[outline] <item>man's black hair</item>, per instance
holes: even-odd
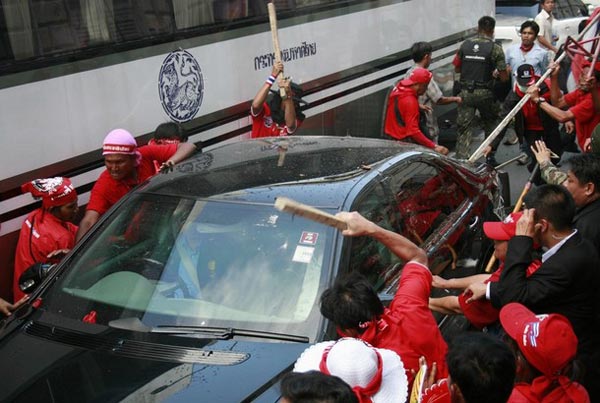
[[[600,193],[600,155],[592,153],[582,153],[570,157],[567,162],[569,169],[581,184],[589,183],[593,183],[595,188],[595,193]]]
[[[543,218],[550,222],[558,231],[567,230],[572,228],[572,222],[575,215],[576,208],[573,198],[567,189],[561,185],[546,184],[534,188],[528,192],[524,199],[524,202],[527,208],[535,208],[536,221]]]
[[[411,47],[411,55],[414,62],[417,63],[421,62],[427,54],[432,54],[433,49],[431,44],[427,42],[415,42]]]
[[[500,340],[485,333],[477,332],[468,332],[455,337],[449,346],[446,360],[451,381],[458,386],[466,403],[503,403],[507,401],[512,391],[516,372],[516,366],[515,357],[507,345]]]
[[[486,33],[491,33],[494,31],[496,22],[494,18],[490,16],[482,16],[478,21],[478,30]]]
[[[320,300],[320,309],[323,316],[330,320],[340,329],[354,329],[361,332],[360,323],[366,323],[380,316],[384,312],[384,307],[372,286],[364,276],[357,272],[352,272],[341,277],[335,282],[333,286],[324,291]]]
[[[536,39],[539,33],[540,29],[539,25],[533,20],[527,20],[521,24],[520,31],[518,32],[522,33],[524,29],[529,28],[531,28],[534,32],[535,36],[534,40]]]
[[[338,377],[330,375],[326,375],[318,371],[310,371],[303,373],[291,372],[283,376],[280,386],[281,395],[292,403],[358,403],[358,399],[348,384]]]
[[[173,122],[167,122],[159,125],[156,129],[154,135],[154,140],[171,139],[176,139],[182,142],[186,142],[188,140],[188,136],[185,130],[181,124]]]

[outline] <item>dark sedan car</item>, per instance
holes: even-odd
[[[278,400],[277,383],[309,343],[335,337],[335,330],[319,314],[318,298],[339,274],[354,269],[366,274],[385,300],[389,300],[396,288],[404,263],[370,237],[346,238],[333,228],[276,210],[273,205],[277,196],[284,196],[329,212],[358,211],[381,226],[404,234],[427,249],[432,272],[459,276],[481,270],[489,246],[482,240],[481,221],[492,217],[498,202],[496,173],[484,165],[468,167],[419,147],[392,141],[345,137],[296,137],[257,139],[221,146],[178,165],[172,173],[157,175],[115,205],[37,289],[29,302],[0,327],[0,401],[142,401],[157,400],[226,402],[252,401],[273,402]]]

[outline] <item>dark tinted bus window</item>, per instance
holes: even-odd
[[[1,0],[0,5],[0,61],[7,62],[58,56],[67,55],[90,48],[103,46],[111,52],[116,51],[108,45],[128,43],[130,48],[146,46],[149,39],[153,43],[174,40],[173,34],[183,32],[190,35],[197,35],[221,29],[230,29],[229,22],[247,20],[249,24],[264,24],[267,13],[266,1],[262,0],[28,0]],[[349,1],[321,0],[275,0],[278,15],[288,16],[296,12],[306,12],[324,5],[345,6]]]

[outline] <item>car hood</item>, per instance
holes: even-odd
[[[300,343],[279,343],[225,340],[219,341],[167,335],[148,335],[137,332],[111,332],[111,336],[104,339],[102,334],[86,334],[30,321],[23,324],[0,342],[0,378],[3,386],[0,390],[0,401],[51,401],[55,402],[72,401],[100,402],[193,401],[235,402],[259,400],[277,401],[275,386],[282,375],[291,369],[295,361],[308,345]]]

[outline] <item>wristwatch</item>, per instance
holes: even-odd
[[[539,97],[537,101],[538,106],[539,105],[544,102],[546,102],[545,98],[541,97]]]

